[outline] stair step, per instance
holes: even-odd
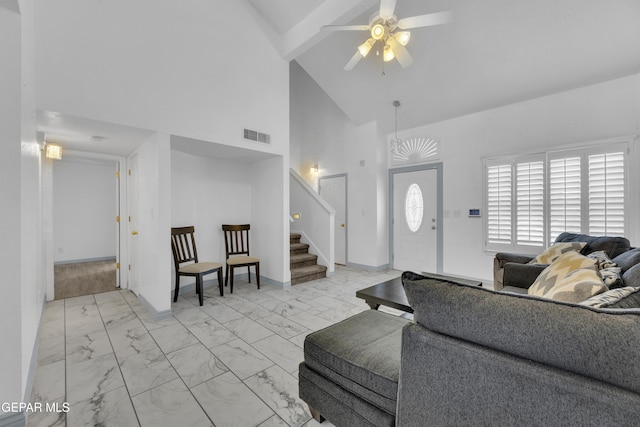
[[[291,255],[290,258],[290,270],[292,270],[303,267],[315,265],[317,264],[317,255],[306,253],[305,254]]]
[[[309,253],[308,252],[309,245],[304,243],[293,243],[291,244],[290,245],[290,255],[296,255]]]
[[[290,233],[290,242],[291,244],[296,243],[300,243],[301,235],[302,234],[296,233]]]
[[[303,267],[291,270],[291,284],[294,285],[306,282],[313,280],[321,279],[326,277],[326,273],[327,267],[320,265],[311,266]]]

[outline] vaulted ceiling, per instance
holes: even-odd
[[[351,31],[328,32],[321,30],[322,25],[367,24],[370,16],[379,9],[379,0],[244,0],[257,19],[248,24],[259,24],[265,35],[276,47],[284,59],[297,61],[355,124],[377,121],[383,133],[392,133],[394,125],[394,100],[399,100],[398,123],[400,129],[406,129],[504,105],[617,78],[640,72],[640,0],[397,0],[395,11],[398,18],[448,10],[454,11],[454,21],[450,24],[413,29],[408,49],[414,60],[414,64],[404,70],[396,60],[385,64],[373,52],[349,72],[342,69],[367,37],[367,32]],[[116,146],[113,141],[143,142],[150,132],[78,118],[39,112],[39,127],[50,139],[65,142],[68,148],[100,152],[119,154],[130,152],[126,147]],[[73,134],[91,138],[91,145],[73,141]],[[111,149],[100,141],[108,139]]]
[[[352,31],[328,32],[319,30],[323,24],[366,24],[380,4],[374,0],[248,0],[265,21],[269,36],[286,59],[296,60],[350,118],[358,124],[377,120],[385,133],[393,130],[394,108],[391,103],[398,99],[402,104],[398,113],[399,128],[409,128],[633,74],[640,72],[640,3],[636,0],[397,0],[396,12],[398,18],[453,9],[455,18],[452,24],[414,29],[408,48],[414,59],[413,65],[403,70],[396,60],[385,64],[378,55],[370,54],[351,71],[342,70],[359,45],[368,37],[366,32]]]

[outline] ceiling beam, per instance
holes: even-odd
[[[280,51],[284,59],[291,61],[309,49],[329,35],[331,33],[321,31],[321,27],[325,25],[340,25],[345,24],[379,2],[377,0],[327,0],[286,33],[281,36],[280,43]]]

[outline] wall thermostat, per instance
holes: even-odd
[[[469,209],[469,217],[481,217],[481,213],[480,209]]]

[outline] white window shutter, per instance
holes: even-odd
[[[517,244],[522,245],[542,246],[544,243],[544,161],[521,162],[516,165],[516,232]]]
[[[579,233],[581,232],[581,162],[580,157],[552,159],[549,163],[549,210],[550,214],[549,233],[550,231],[549,241],[553,242],[559,234],[565,231]]]
[[[624,152],[591,155],[588,157],[589,171],[589,186],[588,190],[589,198],[589,234],[596,235],[624,235],[624,196],[625,192],[624,183]]]
[[[512,224],[511,217],[512,195],[512,177],[511,164],[503,164],[499,165],[492,165],[487,167],[487,242],[494,243],[510,244],[512,239],[511,234]]]

